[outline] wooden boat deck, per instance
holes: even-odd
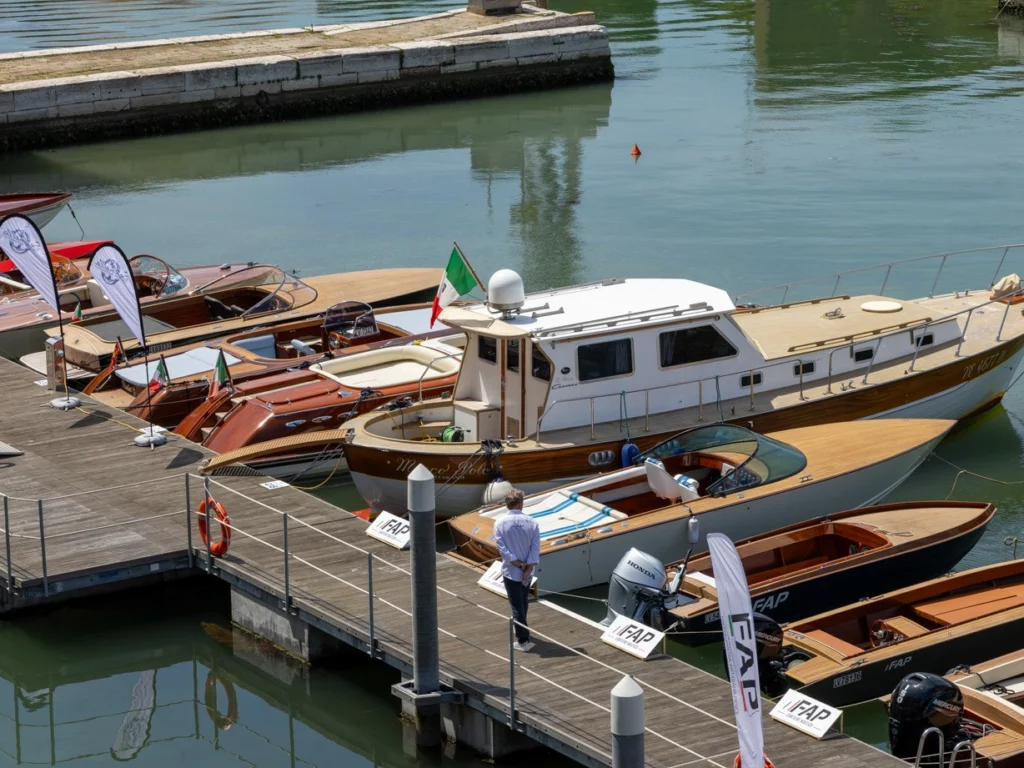
[[[70,599],[91,589],[116,589],[189,569],[183,473],[194,470],[210,452],[180,439],[153,451],[131,445],[139,420],[83,398],[83,412],[62,413],[43,406],[51,395],[33,383],[36,375],[13,363],[0,360],[0,387],[8,400],[0,436],[25,454],[0,460],[0,490],[10,495],[13,585],[6,584],[7,563],[0,545],[0,609]],[[608,692],[624,673],[634,675],[646,688],[648,765],[729,768],[737,747],[728,685],[723,681],[666,655],[642,662],[601,643],[597,629],[543,603],[531,609],[531,624],[539,641],[535,652],[516,657],[516,699],[520,730],[589,766],[610,764]],[[377,557],[373,575],[375,634],[379,658],[407,672],[411,658],[409,556],[364,536],[366,524],[348,513],[294,488],[265,489],[260,476],[218,478],[212,491],[227,508],[237,529],[228,556],[216,561],[213,575],[269,599],[283,597],[281,509],[288,510],[292,607],[298,617],[365,651],[368,646],[367,551]],[[478,572],[443,556],[438,562],[441,677],[499,718],[508,712],[508,608],[504,600],[477,587]],[[767,751],[787,764],[860,768],[901,765],[900,761],[849,737],[819,742],[764,717]],[[44,588],[36,498],[44,498],[47,581]],[[195,566],[203,568],[204,550],[193,551]],[[198,479],[193,487],[192,504],[201,493]],[[101,490],[117,483],[128,485],[116,490]]]

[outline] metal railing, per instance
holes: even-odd
[[[783,294],[778,304],[783,306],[791,288],[832,279],[835,281],[830,296],[835,297],[842,279],[857,274],[863,274],[884,269],[886,270],[878,295],[883,295],[892,273],[894,267],[936,260],[940,262],[928,297],[934,296],[941,276],[948,260],[952,258],[991,253],[1001,253],[999,260],[988,286],[994,285],[1010,251],[1017,249],[1024,249],[1024,243],[1020,243],[947,252],[915,257],[802,279],[739,294],[733,298],[738,303],[742,299],[760,295],[768,292],[782,290]]]
[[[444,360],[456,357],[462,358],[465,351],[461,350],[456,353],[448,353],[443,356],[430,361],[426,368],[422,372],[418,380],[418,401],[423,402],[423,381],[427,374],[432,370],[435,363],[438,363]]]
[[[764,373],[779,366],[791,366],[797,373],[798,397],[806,401],[804,369],[809,365],[827,361],[827,373],[825,377],[812,377],[811,383],[824,382],[827,393],[831,394],[835,376],[833,358],[836,352],[849,351],[852,357],[854,347],[875,341],[875,348],[865,367],[862,383],[867,384],[883,341],[910,333],[914,347],[908,371],[913,372],[922,346],[920,339],[934,326],[966,315],[966,320],[958,338],[954,358],[960,356],[973,313],[997,303],[1004,304],[1002,318],[994,341],[1002,341],[1002,334],[1013,299],[1024,296],[1024,288],[1004,296],[931,320],[908,324],[882,334],[853,339],[822,354],[810,357],[788,358],[754,368],[746,367],[715,375],[639,389],[562,399],[550,402],[538,420],[538,425],[532,437],[540,444],[544,421],[554,409],[575,403],[590,402],[590,439],[596,439],[596,423],[613,423],[614,419],[599,422],[595,420],[595,402],[605,398],[619,398],[643,394],[645,401],[644,416],[645,432],[650,431],[650,393],[678,387],[684,388],[697,385],[697,402],[693,405],[685,405],[680,407],[698,407],[698,422],[704,421],[704,408],[703,391],[705,383],[715,383],[716,397],[706,403],[717,407],[720,420],[724,420],[724,406],[728,401],[722,401],[720,379],[742,376],[750,376],[748,404],[751,412],[756,411],[755,375]],[[885,362],[890,363],[900,360],[900,355]]]

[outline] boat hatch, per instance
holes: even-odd
[[[681,471],[688,465],[672,459],[711,453],[720,457],[728,457],[733,463],[722,463],[722,475],[708,486],[703,495],[718,496],[790,477],[806,468],[807,460],[803,453],[794,447],[739,426],[727,424],[715,424],[696,427],[677,434],[637,457],[635,463],[639,464],[651,459],[663,462],[669,471]]]

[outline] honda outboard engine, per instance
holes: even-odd
[[[681,576],[681,571],[670,585],[666,585],[667,575],[665,567],[658,559],[632,547],[623,557],[613,572],[609,581],[608,614],[601,624],[609,626],[618,614],[653,627],[660,623],[662,613],[666,608],[679,603],[675,596]]]
[[[965,710],[962,694],[958,687],[944,678],[934,674],[912,673],[904,678],[894,690],[889,706],[888,728],[890,749],[895,756],[902,758],[912,758],[916,756],[922,734],[929,728],[939,728],[945,742],[945,750],[947,754],[964,735],[961,731],[961,721]],[[933,737],[925,746],[925,754],[938,753],[938,747]]]

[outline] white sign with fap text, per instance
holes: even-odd
[[[621,615],[617,615],[611,625],[606,629],[601,638],[604,642],[641,659],[645,661],[664,639],[664,633]]]
[[[823,738],[842,715],[841,711],[791,689],[783,697],[770,712],[772,718],[814,737],[819,740]]]
[[[478,581],[478,585],[485,589],[503,597],[507,597],[501,567],[502,564],[501,559],[493,562],[487,570]],[[537,576],[532,576],[530,585],[531,589],[537,584]]]
[[[398,549],[407,549],[410,542],[410,522],[383,510],[366,530],[368,535]]]

